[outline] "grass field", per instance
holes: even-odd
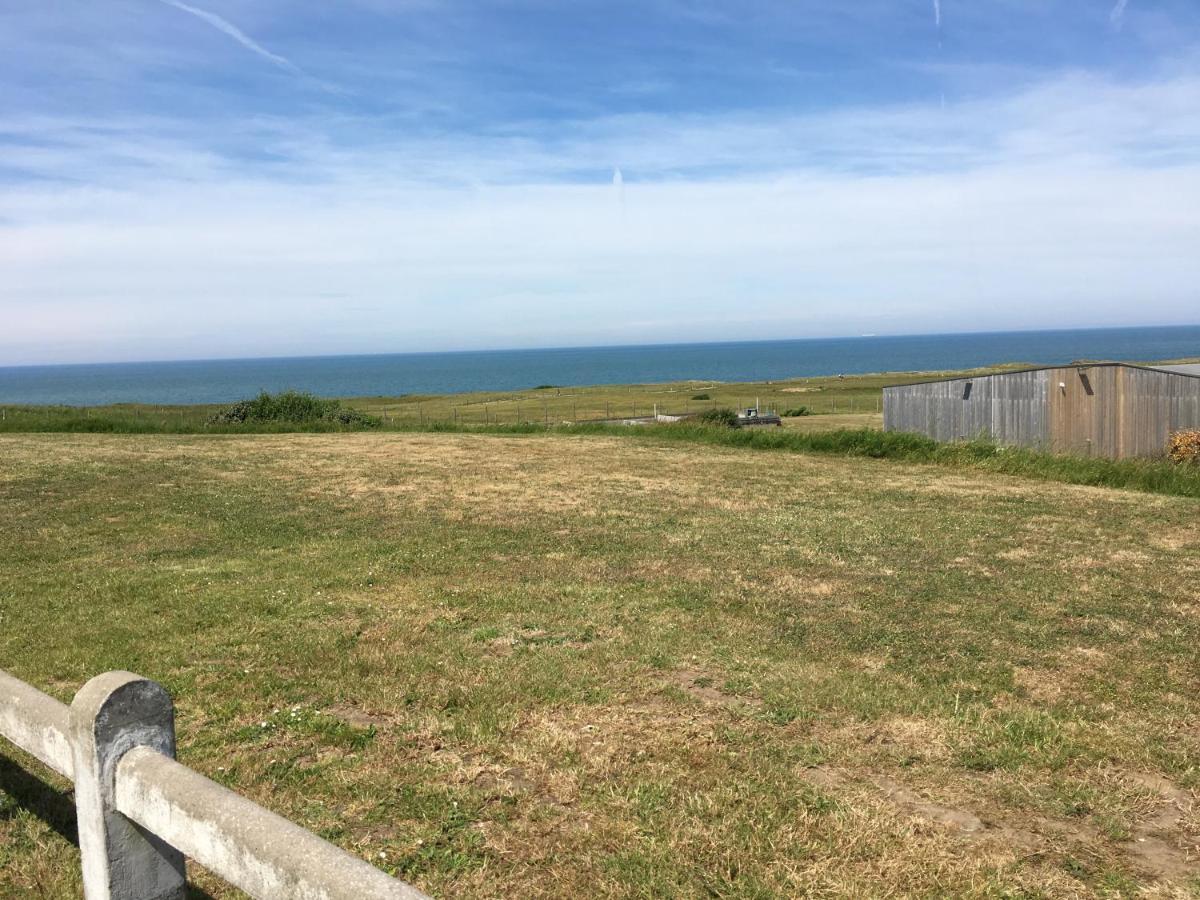
[[[657,409],[665,413],[685,413],[720,407],[742,407],[761,402],[763,407],[783,412],[804,407],[823,418],[825,427],[843,427],[842,419],[881,422],[882,386],[927,377],[928,373],[893,373],[744,383],[687,382],[659,384],[532,388],[522,391],[350,398],[345,405],[380,417],[384,427],[418,427],[441,423],[465,426],[532,424],[549,425],[651,415]],[[200,431],[217,431],[205,422],[221,405],[167,405],[119,404],[93,408],[0,405],[0,432],[22,432],[31,430]]]
[[[1027,368],[1025,363],[1005,363],[978,369],[944,372],[895,372],[737,383],[690,381],[670,383],[558,387],[544,386],[520,390],[454,394],[343,398],[346,406],[379,417],[384,428],[420,428],[434,425],[483,426],[534,424],[549,426],[652,415],[656,411],[673,414],[692,413],[715,408],[737,408],[761,404],[762,408],[783,414],[804,407],[816,419],[796,417],[784,420],[805,430],[882,425],[882,387],[934,378],[984,374]],[[0,432],[57,431],[216,433],[230,429],[208,424],[208,418],[228,405],[208,404],[172,405],[120,404],[92,407],[0,405]],[[310,425],[303,430],[320,430]],[[1198,362],[1190,359],[1171,362]]]
[[[878,460],[779,454],[640,438],[379,433],[324,435],[176,436],[12,435],[0,437],[0,624],[3,667],[66,701],[91,674],[124,667],[164,682],[177,698],[182,760],[438,896],[502,896],[1192,896],[1198,887],[1197,720],[1200,524],[1197,501]],[[79,891],[70,809],[36,765],[7,749],[0,759],[0,895],[56,897]],[[199,872],[199,885],[218,898],[229,891]]]

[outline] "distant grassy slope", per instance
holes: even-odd
[[[1009,363],[970,370],[901,372],[789,379],[763,382],[730,383],[699,381],[653,384],[548,387],[502,392],[343,398],[346,406],[380,417],[385,427],[422,427],[437,423],[465,425],[559,424],[651,415],[656,410],[666,413],[683,413],[718,407],[740,408],[760,402],[764,408],[781,412],[803,406],[818,416],[860,416],[881,413],[883,386],[937,378],[1000,372],[1029,367],[1027,363]],[[0,404],[0,432],[58,431],[110,433],[184,433],[229,431],[226,427],[207,424],[209,417],[229,404],[170,405],[118,404],[90,408]],[[262,432],[296,430],[294,426],[259,424],[253,427]],[[340,430],[334,423],[308,423],[303,430]],[[825,419],[803,425],[806,430],[833,427],[833,420]]]
[[[220,437],[49,435],[0,436],[0,656],[6,669],[65,700],[95,672],[124,667],[163,681],[177,697],[183,761],[439,896],[1007,897],[1184,896],[1197,889],[1200,683],[1200,521],[1195,500],[1032,481],[993,472],[824,455],[786,456],[648,437],[434,434],[315,434]],[[7,749],[0,754],[0,896],[77,896],[77,851],[40,816],[71,832],[70,806],[38,782],[45,772]],[[219,898],[232,895],[203,874],[199,882]]]
[[[930,373],[893,373],[744,383],[686,382],[667,384],[629,385],[531,389],[523,391],[389,397],[349,398],[345,405],[382,417],[385,426],[415,426],[443,423],[470,425],[535,423],[545,425],[652,414],[656,407],[662,412],[683,413],[718,407],[749,406],[760,400],[764,407],[781,410],[805,406],[817,414],[879,414],[883,385],[929,377]],[[159,432],[172,433],[222,430],[205,424],[207,419],[223,405],[154,405],[122,404],[88,408],[0,405],[0,432],[38,431]]]
[[[983,443],[945,445],[912,435],[880,435],[882,386],[927,378],[932,373],[892,373],[743,384],[694,383],[537,389],[519,392],[396,398],[358,398],[343,402],[353,416],[370,415],[384,430],[531,433],[549,430],[572,434],[601,434],[738,446],[752,449],[865,456],[989,469],[1043,479],[1200,497],[1200,469],[1151,460],[1116,461],[1055,456],[1024,450],[1001,450]],[[357,427],[328,419],[213,424],[213,413],[229,408],[221,405],[168,406],[116,405],[92,408],[52,407],[0,407],[0,433],[61,432],[152,434],[227,434],[355,431]],[[785,428],[731,432],[683,425],[640,428],[608,424],[598,420],[663,412],[690,412],[755,404],[784,411],[805,406],[814,414],[784,419]],[[1023,367],[1011,364],[973,373]]]

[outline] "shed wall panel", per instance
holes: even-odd
[[[918,432],[946,442],[984,436],[1002,444],[1035,447],[1065,453],[1111,457],[1150,456],[1161,454],[1170,433],[1187,428],[1200,428],[1200,379],[1181,374],[1121,365],[1098,365],[1082,367],[1061,367],[891,387],[884,389],[884,421],[886,430]]]
[[[947,381],[887,388],[884,392],[884,418],[886,430],[919,432],[944,441],[986,437],[1008,444],[1043,446],[1047,440],[1046,400],[1047,378],[1041,370],[996,377],[952,379]]]

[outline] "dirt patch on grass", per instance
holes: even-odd
[[[903,814],[946,827],[952,831],[969,835],[981,833],[989,827],[980,817],[971,811],[935,802],[919,795],[891,777],[877,773],[867,773],[858,779],[830,767],[814,766],[801,771],[800,778],[825,791],[846,791],[866,785],[873,787],[877,800],[882,800]]]
[[[942,827],[967,839],[997,839],[1023,854],[1043,855],[1070,848],[1104,844],[1103,834],[1084,821],[1057,818],[1030,811],[1011,822],[994,815],[988,818],[968,808],[942,803],[922,795],[892,777],[874,771],[853,775],[828,766],[813,766],[800,771],[800,779],[832,795],[860,794],[866,788],[871,801],[892,807],[898,813]],[[1196,808],[1194,795],[1159,775],[1136,773],[1126,777],[1149,793],[1147,814],[1131,829],[1130,839],[1117,843],[1116,849],[1129,867],[1147,876],[1168,883],[1179,883],[1200,875],[1200,846],[1192,817]]]
[[[707,705],[719,706],[731,708],[740,707],[761,707],[761,701],[751,698],[725,692],[718,684],[715,678],[698,669],[685,669],[673,673],[668,682],[688,695]]]
[[[346,704],[337,704],[326,709],[326,714],[346,724],[356,728],[382,727],[391,723],[392,719],[388,716],[382,714],[374,713]]]
[[[1150,813],[1133,827],[1131,839],[1123,845],[1124,851],[1137,868],[1159,878],[1175,880],[1200,874],[1200,848],[1194,828],[1195,799],[1192,793],[1181,789],[1168,779],[1153,774],[1135,773],[1129,779],[1144,787],[1150,794]]]
[[[981,818],[968,810],[948,806],[930,801],[911,791],[895,780],[885,775],[874,775],[869,779],[887,800],[908,814],[952,829],[965,834],[981,833],[987,827]]]

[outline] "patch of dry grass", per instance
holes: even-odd
[[[550,896],[1007,896],[1182,895],[1196,887],[1197,621],[1200,528],[1195,501],[860,459],[768,455],[738,449],[602,437],[347,434],[225,437],[0,437],[0,521],[7,548],[0,580],[0,644],[8,670],[65,699],[96,671],[125,667],[165,682],[179,702],[180,756],[189,764],[436,894]],[[0,770],[0,893],[62,897],[78,891],[72,844],[54,831],[54,797],[23,772],[43,773],[23,758]],[[199,875],[214,896],[227,890]]]

